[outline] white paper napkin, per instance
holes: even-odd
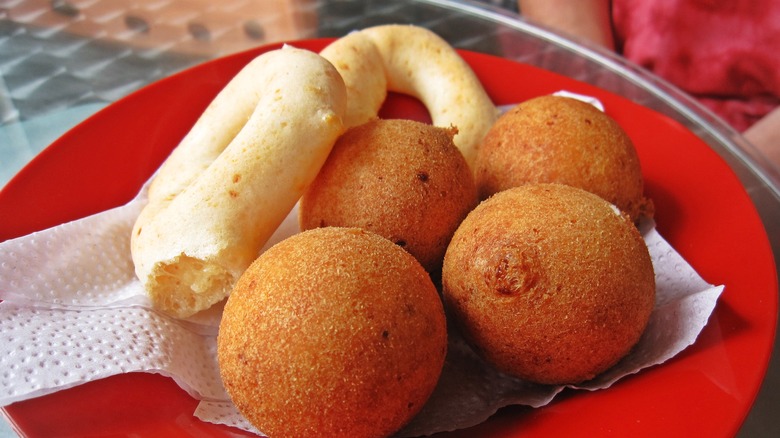
[[[120,373],[135,372],[159,373],[173,378],[181,388],[200,401],[194,415],[203,420],[260,433],[238,413],[221,384],[216,356],[216,337],[222,309],[220,305],[186,320],[179,320],[153,310],[134,272],[129,242],[132,226],[146,201],[147,185],[128,205],[0,244],[0,331],[5,341],[0,347],[0,407]],[[629,356],[594,380],[571,388],[587,390],[605,389],[624,376],[663,363],[693,343],[711,315],[723,287],[707,284],[657,232],[650,220],[640,227],[653,261],[657,282],[656,305],[643,337]],[[466,428],[483,422],[503,406],[518,404],[541,408],[566,387],[533,384],[502,374],[480,359],[455,331],[455,324],[450,324],[448,355],[438,386],[420,414],[397,435],[418,436]],[[295,207],[262,250],[298,232],[297,211]],[[562,91],[555,93],[584,100],[604,110],[599,100]]]
[[[129,249],[130,230],[145,201],[145,190],[128,205],[0,244],[0,332],[5,340],[0,347],[0,406],[50,393],[116,374],[141,371],[169,375],[186,391],[201,402],[194,414],[203,420],[255,431],[233,407],[220,381],[215,353],[220,307],[186,320],[177,320],[152,310],[135,275]],[[622,377],[667,360],[694,342],[710,315],[723,287],[713,287],[701,279],[648,222],[642,231],[651,253],[657,275],[657,304],[646,333],[634,351],[615,367],[579,388],[592,390],[606,388]],[[424,409],[400,435],[413,436],[462,428],[481,423],[501,407],[515,403],[537,407],[548,404],[564,387],[536,385],[500,374],[477,357],[455,332],[451,332],[448,359],[440,383]],[[293,210],[266,247],[297,232],[297,210]]]
[[[657,289],[656,304],[646,331],[632,352],[615,366],[591,381],[569,387],[574,389],[591,390],[606,389],[621,378],[638,372],[647,367],[664,363],[693,343],[706,324],[724,287],[714,286],[705,282],[693,269],[656,231],[651,220],[641,225],[642,234],[650,252],[656,274]],[[502,407],[513,405],[541,407],[551,402],[566,386],[539,385],[508,376],[497,371],[477,356],[454,329],[454,324],[449,324],[448,355],[441,378],[431,398],[418,416],[397,435],[403,437],[420,436],[470,427],[482,423]],[[205,421],[224,424],[259,433],[240,415],[230,401],[209,401],[203,400],[194,414]]]

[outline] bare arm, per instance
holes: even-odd
[[[780,169],[780,108],[776,108],[771,112],[748,129],[743,133],[745,138],[753,144],[761,153],[765,155],[774,166]]]
[[[615,47],[611,18],[610,0],[518,0],[518,6],[521,14],[530,20],[545,25],[565,35],[569,35],[601,45],[614,51]],[[744,132],[745,138],[755,146],[776,168],[780,169],[780,107],[766,116]]]
[[[569,35],[601,45],[611,50],[615,49],[614,39],[612,31],[610,8],[610,0],[518,0],[518,6],[521,14],[531,20],[549,27],[558,31],[564,35]]]

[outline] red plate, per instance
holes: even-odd
[[[658,230],[709,283],[727,285],[715,311],[696,343],[669,362],[624,379],[609,389],[595,392],[567,391],[543,408],[510,407],[502,410],[489,421],[457,436],[540,436],[613,434],[619,436],[730,436],[736,433],[751,406],[766,371],[774,337],[777,311],[777,275],[768,239],[756,210],[734,173],[705,143],[675,121],[608,92],[538,68],[472,52],[462,52],[497,104],[513,103],[561,89],[597,96],[633,139],[641,160],[649,196],[656,202]],[[0,192],[0,242],[120,205],[131,199],[197,119],[202,110],[231,77],[254,56],[279,44],[209,62],[148,86],[101,111],[60,138],[38,156]],[[201,422],[191,415],[197,403],[168,378],[147,374],[131,374],[112,377],[4,408],[19,431],[30,436],[140,435],[145,436],[209,436],[242,435],[241,431]],[[414,99],[391,95],[382,116],[429,120],[425,109]],[[328,40],[295,42],[295,46],[319,51]]]

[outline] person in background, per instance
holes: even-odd
[[[520,13],[530,21],[544,25],[566,35],[600,45],[651,71],[694,97],[742,134],[775,166],[780,169],[780,47],[780,0],[747,0],[743,1],[695,0],[517,0]]]

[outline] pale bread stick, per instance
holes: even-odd
[[[348,89],[349,102],[346,120],[355,121],[348,128],[368,121],[367,113],[376,116],[381,104],[377,104],[377,96],[386,95],[386,91],[381,89],[384,83],[388,90],[410,95],[419,99],[428,109],[434,125],[444,127],[454,126],[459,130],[454,140],[469,165],[473,166],[479,144],[498,116],[498,111],[471,68],[445,40],[427,29],[410,25],[380,25],[352,33],[336,41],[321,51],[321,55],[330,60],[343,76]],[[374,50],[378,51],[383,66],[385,81],[378,80]],[[368,41],[374,44],[374,49],[370,48]],[[371,56],[359,56],[367,53]]]
[[[346,85],[348,98],[345,119],[345,128],[354,127],[375,119],[387,95],[388,82],[381,54],[372,39],[363,32],[353,32],[331,43],[319,53],[332,62],[341,75]]]
[[[288,47],[262,54],[245,67],[218,95],[156,175],[149,192],[149,202],[135,224],[130,242],[136,272],[156,308],[177,317],[187,317],[224,299],[237,279],[255,258],[263,245],[290,211],[326,159],[336,139],[343,130],[343,117],[346,106],[346,90],[342,79],[330,63],[316,53]]]

